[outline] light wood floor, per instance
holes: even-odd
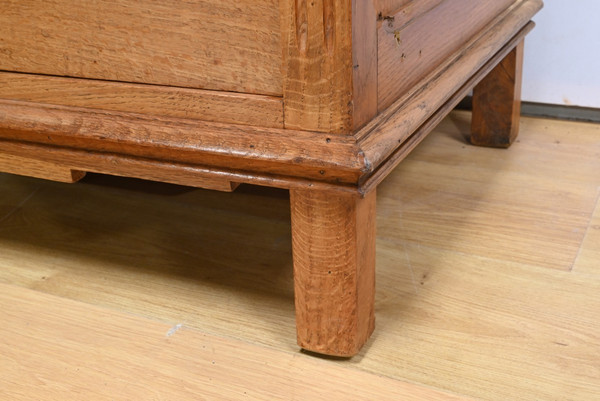
[[[475,148],[466,143],[470,115],[454,111],[378,189],[376,332],[359,356],[349,360],[326,359],[300,353],[295,343],[289,206],[286,192],[245,186],[230,194],[111,177],[91,176],[71,186],[0,173],[0,399],[7,400],[436,400],[467,399],[502,400],[599,400],[600,392],[600,125],[523,118],[520,140],[509,150]]]

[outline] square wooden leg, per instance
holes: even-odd
[[[509,147],[517,137],[519,130],[521,98],[522,69],[524,44],[522,40],[505,58],[498,66],[494,69],[474,88],[471,142],[475,145],[495,147]]]
[[[291,202],[292,236],[294,268],[296,316],[298,343],[304,349],[323,354],[339,356],[351,356],[357,354],[374,330],[375,261],[376,197],[375,190],[361,199],[358,195],[335,192],[300,190],[292,190],[290,196]]]

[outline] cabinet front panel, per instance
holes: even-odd
[[[0,72],[0,99],[6,99],[38,103],[135,113],[219,122],[279,128],[283,128],[283,110],[282,99],[278,97],[196,89],[71,78],[4,72]]]
[[[398,98],[404,94],[483,29],[496,17],[513,4],[516,0],[415,0],[411,2],[391,1],[378,1],[381,6],[398,5],[402,6],[392,15],[380,14],[378,33],[378,109],[381,111],[388,107]]]
[[[281,96],[282,95],[280,24],[278,0],[90,0],[0,0],[0,70],[28,73],[197,88]]]

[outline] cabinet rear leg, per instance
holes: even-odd
[[[351,356],[356,354],[368,339],[374,328],[375,258],[375,230],[376,222],[375,205],[376,195],[374,190],[363,198],[353,194],[323,191],[291,190],[292,239],[293,249],[297,332],[298,344],[304,349],[323,354],[339,356]]]
[[[471,141],[474,145],[506,148],[510,146],[517,137],[519,130],[521,98],[521,91],[523,56],[524,43],[522,40],[504,59],[501,63],[497,66],[474,88],[473,99],[472,128]]]

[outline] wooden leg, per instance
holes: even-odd
[[[293,246],[296,316],[298,344],[304,349],[323,354],[339,356],[351,356],[357,354],[374,330],[375,258],[376,195],[374,191],[363,198],[354,195],[323,191],[291,190],[292,242]]]
[[[475,87],[473,95],[473,109],[471,142],[476,145],[495,147],[509,147],[518,135],[520,116],[522,71],[524,42],[522,40],[505,58],[497,67],[493,70]]]

